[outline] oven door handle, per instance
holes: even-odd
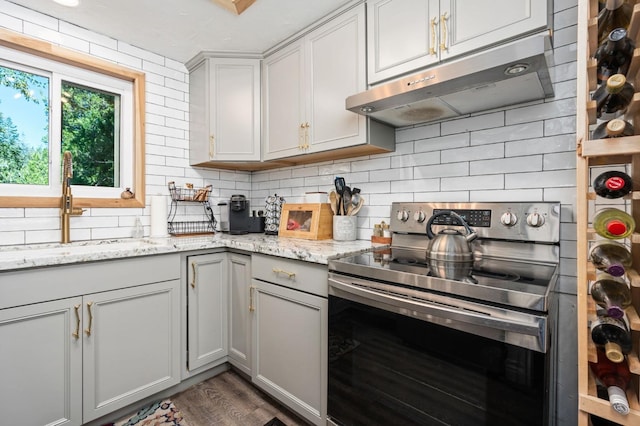
[[[430,316],[442,318],[452,323],[456,321],[474,326],[487,327],[513,333],[529,335],[538,337],[541,344],[544,340],[544,321],[519,321],[513,318],[500,318],[491,315],[491,311],[499,312],[500,308],[488,306],[436,294],[430,293],[419,300],[415,298],[410,300],[387,293],[366,288],[339,280],[332,275],[329,279],[329,294],[335,296],[344,298],[352,301],[428,321]],[[351,281],[358,283],[358,279],[348,277]],[[522,314],[528,317],[539,318],[534,315]]]

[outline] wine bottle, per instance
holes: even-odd
[[[627,31],[623,28],[616,28],[610,32],[606,40],[597,49],[594,56],[597,62],[597,82],[600,84],[607,81],[610,76],[618,73],[626,76],[634,52],[635,44],[627,35]]]
[[[590,362],[590,367],[597,379],[602,385],[607,387],[609,401],[613,409],[620,414],[625,415],[629,414],[629,403],[625,392],[630,380],[631,375],[627,361],[623,359],[620,363],[615,363],[610,361],[601,350],[597,350],[597,363]]]
[[[635,221],[632,216],[621,210],[614,208],[603,208],[594,216],[593,225],[597,234],[605,238],[612,239],[617,239],[626,238],[634,232],[635,228]]]
[[[633,125],[626,121],[621,119],[614,119],[601,123],[593,130],[592,135],[592,139],[600,139],[621,137],[634,135],[634,129]]]
[[[596,103],[596,115],[598,119],[606,120],[616,118],[626,112],[627,107],[631,101],[635,92],[633,86],[627,81],[625,76],[621,74],[614,74],[607,79],[606,83],[599,86],[593,93],[592,98]]]
[[[596,319],[591,322],[591,336],[592,340],[599,348],[603,349],[607,358],[613,362],[618,363],[624,361],[624,355],[629,353],[632,348],[632,344],[629,325],[625,314],[622,318],[614,318],[602,315],[598,315]]]
[[[598,271],[603,271],[614,277],[620,277],[624,275],[627,268],[631,266],[632,262],[632,257],[630,252],[625,245],[609,240],[602,240],[593,244],[588,252],[589,259]]]
[[[626,281],[620,277],[615,277],[604,272],[598,272],[596,276],[596,280],[591,287],[591,296],[598,305],[606,310],[607,316],[618,319],[624,317],[624,309],[631,304],[631,295],[630,288]]]
[[[627,3],[623,0],[607,0],[603,9],[599,13],[597,18],[598,30],[598,44],[604,43],[609,33],[616,28],[628,28],[633,10],[633,6]]]
[[[633,184],[632,178],[626,173],[614,170],[610,170],[597,175],[593,182],[593,188],[596,194],[604,198],[610,199],[614,199],[622,197],[630,192],[631,192]]]

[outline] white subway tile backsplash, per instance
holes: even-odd
[[[576,145],[575,135],[569,134],[560,135],[530,140],[524,140],[505,143],[505,157],[516,157],[543,153],[575,151],[575,143]]]
[[[15,32],[22,32],[23,28],[23,22],[22,20],[4,13],[0,12],[0,27],[8,29]]]
[[[547,171],[528,173],[517,173],[505,175],[505,189],[528,188],[540,188],[571,187],[575,187],[575,170],[561,170],[557,171]]]
[[[137,57],[146,62],[151,62],[160,65],[165,65],[165,58],[162,56],[146,50],[131,45],[122,41],[118,41],[118,50],[124,53],[126,53],[132,56]]]
[[[398,129],[396,131],[396,142],[399,143],[440,136],[440,123],[434,124],[420,125],[413,127],[409,127]]]
[[[469,191],[458,191],[436,192],[432,192],[416,193],[413,201],[422,202],[466,202],[470,201],[469,196]]]
[[[395,180],[391,182],[391,192],[393,193],[414,192],[412,193],[425,192],[434,192],[440,190],[440,179],[433,179]]]
[[[30,36],[50,42],[56,45],[61,45],[63,34],[60,34],[57,30],[57,24],[55,28],[47,27],[24,20],[23,24],[24,34]],[[89,45],[87,42],[87,48]]]
[[[414,174],[415,179],[426,178],[436,178],[456,176],[469,176],[469,162],[462,162],[460,163],[438,164],[437,165],[421,166],[415,167]]]
[[[577,21],[578,7],[571,7],[559,11],[554,14],[553,20],[554,29],[560,30],[561,29],[577,25]]]
[[[57,30],[59,26],[59,21],[56,19],[44,14],[42,14],[31,9],[7,1],[3,1],[0,4],[2,12],[20,19],[26,22],[36,24],[40,26],[48,28],[52,30]]]
[[[555,99],[575,98],[576,94],[575,92],[576,88],[576,81],[572,79],[573,80],[567,80],[558,82],[553,85],[554,95]]]
[[[530,139],[544,136],[543,121],[535,121],[537,122],[532,122],[494,128],[471,132],[470,139],[470,143],[472,146],[477,145],[483,145],[516,140]]]
[[[568,169],[575,170],[576,164],[576,157],[575,152],[571,151],[560,153],[556,153],[544,154],[543,165],[544,170],[564,169]]]
[[[408,180],[413,179],[415,171],[410,167],[406,168],[397,168],[381,170],[374,170],[369,173],[369,179],[371,182],[380,181]]]
[[[561,28],[563,29],[554,30],[553,39],[554,47],[557,48],[560,46],[576,43],[577,41],[577,26],[570,26],[572,27]]]
[[[500,144],[492,144],[454,149],[443,150],[441,154],[441,163],[449,163],[465,161],[475,161],[494,158],[504,158],[504,144],[498,143]]]
[[[476,161],[470,162],[470,175],[478,175],[502,173],[514,173],[528,171],[543,171],[543,155],[536,155],[534,156],[527,156],[512,158],[504,158],[488,160]]]
[[[471,132],[471,131],[504,126],[505,123],[504,118],[504,111],[498,111],[490,114],[482,114],[465,118],[458,119],[454,119],[447,121],[441,123],[441,133],[443,136],[451,134]]]
[[[433,152],[411,154],[396,156],[391,157],[391,167],[396,168],[416,166],[435,164],[440,164],[441,160],[441,151],[435,151]]]
[[[390,157],[388,156],[378,158],[374,159],[362,160],[354,160],[351,165],[351,171],[353,172],[373,170],[389,169],[390,165]]]
[[[555,118],[563,116],[575,116],[576,110],[575,99],[563,99],[561,100],[556,100],[527,107],[517,108],[511,109],[506,111],[506,124],[514,124]]]
[[[470,135],[467,133],[459,133],[451,135],[420,140],[414,142],[415,150],[416,153],[442,150],[469,146]]]
[[[545,136],[552,136],[560,134],[575,134],[576,127],[575,118],[574,116],[567,116],[551,119],[545,120],[545,127],[544,125]]]
[[[147,92],[156,94],[164,96],[167,98],[175,99],[179,101],[184,101],[186,95],[184,92],[166,87],[161,84],[154,83],[150,77],[154,74],[146,73],[147,78],[146,84],[146,88]],[[159,78],[163,83],[164,79]]]
[[[543,190],[538,188],[536,189],[501,190],[487,191],[471,191],[469,201],[476,202],[520,202],[539,201],[543,201]]]
[[[481,176],[451,177],[441,179],[441,191],[445,192],[450,191],[468,191],[494,189],[505,189],[505,176],[501,175],[479,175]]]

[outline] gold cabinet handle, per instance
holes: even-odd
[[[446,51],[447,49],[447,42],[446,38],[447,32],[447,28],[446,23],[448,19],[447,12],[445,12],[441,17],[440,21],[441,23],[441,35],[440,50],[442,51]]]
[[[190,285],[194,290],[196,286],[196,271],[197,271],[195,262],[193,262],[191,263],[192,269],[192,281]]]
[[[304,145],[303,148],[307,150],[309,149],[309,130],[310,126],[308,122],[306,122],[305,125],[304,141]]]
[[[250,294],[249,293],[250,298],[249,305],[249,310],[250,312],[254,312],[255,311],[254,302],[254,298],[255,286],[250,286],[249,290]]]
[[[437,17],[433,17],[430,22],[431,34],[431,40],[429,52],[430,55],[435,56],[437,55],[437,52],[435,48],[437,35],[436,32],[437,21]]]
[[[214,149],[215,137],[214,135],[210,135],[209,140],[209,155],[210,159],[213,159],[214,155]]]
[[[295,277],[296,274],[294,272],[290,272],[283,270],[279,268],[273,268],[272,271],[276,274],[281,274],[288,275],[286,276],[290,279],[296,278]]]
[[[74,308],[76,319],[76,327],[75,332],[72,333],[72,335],[75,339],[79,339],[80,335],[80,312],[79,310],[82,304],[78,304],[74,306]]]
[[[87,336],[91,336],[92,330],[92,325],[93,317],[92,308],[93,302],[88,302],[87,305],[87,309],[89,316],[89,322],[88,327],[89,328],[85,329],[85,334],[86,332]]]
[[[298,149],[304,149],[304,140],[305,136],[304,135],[305,131],[305,127],[304,123],[302,123],[300,124],[299,133],[299,140]]]

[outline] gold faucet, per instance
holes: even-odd
[[[74,215],[75,216],[82,215],[84,211],[82,208],[73,208],[73,199],[70,182],[73,175],[72,166],[72,156],[69,151],[65,151],[63,155],[63,182],[61,202],[61,229],[62,233],[61,240],[62,243],[70,243],[70,216]]]

